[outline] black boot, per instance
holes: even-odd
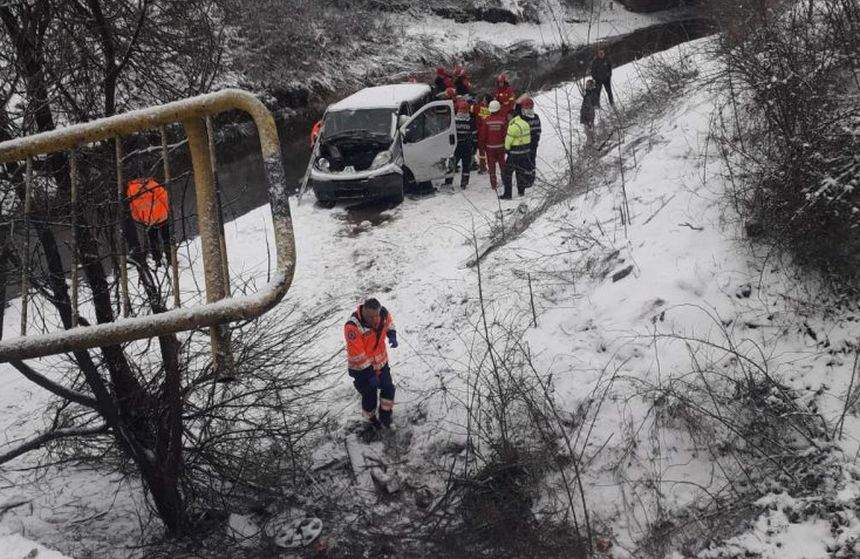
[[[390,429],[392,425],[392,421],[393,411],[391,410],[379,410],[379,420],[382,426],[386,428]]]

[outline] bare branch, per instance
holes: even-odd
[[[11,360],[10,364],[29,380],[34,383],[56,395],[79,404],[96,410],[100,409],[96,400],[88,395],[72,390],[55,382],[40,374],[23,362],[18,360]]]
[[[60,439],[66,438],[97,435],[107,432],[108,427],[105,423],[92,428],[76,428],[62,429],[46,432],[28,441],[5,453],[0,456],[0,464],[3,464],[26,453],[40,448],[49,442]]]

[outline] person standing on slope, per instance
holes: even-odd
[[[456,114],[455,120],[457,133],[457,143],[454,154],[454,162],[455,168],[458,163],[461,165],[461,189],[466,189],[470,180],[470,173],[477,142],[477,128],[475,116],[471,113],[469,103],[464,99],[458,99],[455,104]],[[451,185],[453,182],[453,178],[448,178],[445,183]]]
[[[525,189],[531,186],[530,179],[533,172],[531,166],[530,126],[519,113],[521,109],[517,108],[513,117],[508,124],[504,146],[506,154],[506,162],[503,176],[504,194],[499,198],[507,200],[512,199],[513,174],[516,174],[517,188],[519,196],[525,195]]]
[[[493,98],[491,94],[484,94],[480,102],[476,104],[476,113],[478,130],[481,130],[486,120],[490,115],[489,105]],[[487,157],[484,149],[478,141],[478,160],[479,168],[478,173],[483,174],[487,172]]]
[[[612,64],[603,49],[597,49],[596,55],[591,64],[591,75],[595,82],[597,90],[596,101],[596,107],[600,109],[600,98],[601,88],[605,88],[610,106],[614,107],[614,100],[611,85]]]
[[[542,132],[541,121],[539,117],[534,110],[534,102],[532,98],[524,94],[518,100],[518,104],[521,109],[521,117],[529,124],[530,130],[530,146],[531,174],[529,178],[529,187],[533,185],[536,177],[536,156]]]
[[[361,396],[361,405],[363,414],[373,428],[391,428],[392,424],[395,390],[390,371],[386,343],[393,348],[398,347],[396,332],[391,314],[374,298],[369,298],[353,312],[344,327],[344,335],[347,349],[348,373],[353,379],[354,386]]]
[[[488,107],[490,114],[484,121],[479,129],[479,149],[483,149],[486,155],[491,187],[494,191],[498,189],[496,169],[497,165],[501,173],[505,173],[505,139],[507,127],[507,117],[502,113],[500,104],[498,100],[492,100]]]

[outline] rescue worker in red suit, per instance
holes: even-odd
[[[489,104],[493,99],[492,95],[488,94],[484,94],[480,102],[475,103],[474,107],[476,118],[477,129],[480,130],[486,120],[490,115]],[[478,161],[479,167],[478,174],[484,174],[487,172],[487,161],[486,154],[483,147],[479,145],[478,148]]]
[[[374,428],[391,428],[392,421],[395,391],[388,362],[386,343],[395,349],[398,345],[395,328],[391,314],[375,298],[369,298],[350,317],[344,328],[344,335],[347,349],[348,373],[353,379],[355,388],[361,395],[361,403],[363,414]]]
[[[497,78],[497,86],[494,95],[495,99],[501,104],[501,111],[506,118],[509,115],[513,112],[516,102],[516,95],[510,84],[508,76],[506,73],[501,73]]]
[[[498,100],[492,100],[488,107],[490,114],[483,122],[479,130],[479,149],[483,149],[486,155],[491,187],[496,191],[498,187],[498,181],[496,172],[497,164],[500,173],[504,174],[505,164],[505,140],[507,132],[507,116],[501,112],[501,107]]]

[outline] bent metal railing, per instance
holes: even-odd
[[[229,352],[221,326],[230,322],[256,318],[273,308],[285,295],[292,282],[296,261],[294,236],[276,125],[271,113],[255,96],[242,90],[228,89],[221,91],[0,143],[0,165],[25,160],[27,172],[25,211],[29,200],[32,180],[31,162],[34,156],[71,150],[72,194],[74,198],[75,175],[74,150],[79,146],[107,140],[116,141],[118,195],[123,198],[121,137],[154,129],[161,130],[166,177],[169,181],[164,126],[173,123],[181,123],[187,135],[195,186],[206,296],[206,304],[190,307],[179,307],[176,267],[173,271],[174,308],[158,314],[129,317],[126,264],[122,262],[123,315],[114,322],[83,326],[36,335],[26,335],[27,268],[22,266],[22,336],[0,341],[0,362],[27,359],[116,344],[209,326],[213,352],[219,362]],[[243,111],[253,119],[258,131],[271,207],[277,256],[276,269],[268,284],[254,294],[230,297],[223,236],[214,176],[211,116],[231,110]],[[77,270],[72,266],[73,301],[77,299]]]

